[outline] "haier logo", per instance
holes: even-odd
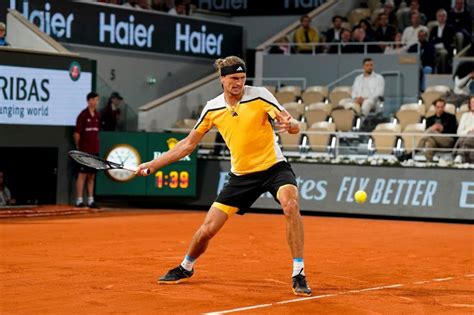
[[[99,28],[99,39],[101,43],[107,43],[113,44],[117,43],[124,46],[130,46],[145,47],[152,48],[152,36],[155,29],[154,25],[146,26],[142,24],[135,24],[135,17],[130,14],[128,21],[121,21],[116,23],[116,14],[110,14],[108,20],[106,14],[101,12],[99,16],[100,23]]]
[[[191,26],[185,23],[184,28],[181,23],[176,23],[176,47],[175,45],[177,51],[191,52],[197,54],[217,55],[217,56],[221,55],[222,42],[224,38],[224,34],[218,34],[206,33],[206,26],[204,25],[201,26],[201,32],[197,31],[191,31]]]
[[[44,32],[49,35],[52,35],[57,38],[71,38],[72,30],[72,23],[74,20],[74,14],[70,14],[66,16],[60,13],[52,13],[50,3],[46,2],[44,5],[44,10],[32,10],[30,13],[28,0],[24,0],[23,3],[22,14],[31,22],[38,26],[40,30]],[[10,0],[10,8],[20,11],[16,4],[16,0]]]
[[[285,0],[284,5],[286,9],[294,8],[299,9],[297,8],[313,9],[319,6],[326,1],[322,0]]]

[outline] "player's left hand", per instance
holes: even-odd
[[[291,120],[292,118],[287,112],[283,111],[277,113],[275,118],[276,122],[276,126],[278,134],[279,133],[287,132],[290,130],[291,126]]]

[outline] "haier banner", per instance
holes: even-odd
[[[330,165],[309,163],[291,163],[297,177],[301,210],[322,212],[390,216],[474,220],[474,170],[470,169],[413,168],[364,166]],[[198,164],[198,187],[201,186],[200,199],[195,204],[209,206],[227,181],[230,163],[226,161],[220,161],[200,160]],[[282,210],[280,207],[269,193],[263,195],[254,203],[253,208]],[[367,192],[368,198],[364,204],[359,204],[354,201],[354,193],[358,190],[363,190]]]
[[[82,58],[74,58],[6,51],[0,51],[0,124],[19,124],[42,125],[70,126],[75,125],[77,115],[87,106],[86,95],[92,90],[93,76],[91,62]]]
[[[198,8],[211,11],[228,13],[235,16],[257,15],[299,15],[308,13],[327,1],[325,0],[273,0],[270,5],[265,1],[237,0],[192,0],[192,3],[196,5]]]
[[[96,46],[135,50],[167,54],[209,58],[214,58],[227,55],[240,55],[242,51],[242,27],[230,24],[205,21],[191,18],[181,17],[150,11],[142,11],[111,5],[69,1],[47,0],[11,0],[7,1],[0,1],[0,20],[4,20],[8,8],[16,9],[43,31],[60,42]]]

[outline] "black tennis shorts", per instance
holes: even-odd
[[[215,201],[216,202],[228,206],[240,209],[237,213],[243,215],[257,199],[261,195],[266,192],[270,192],[278,203],[277,194],[279,188],[285,185],[293,185],[297,187],[295,175],[289,163],[283,161],[277,163],[268,169],[263,171],[238,176],[232,173],[229,173],[230,177]]]

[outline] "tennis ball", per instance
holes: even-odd
[[[359,190],[354,194],[354,198],[357,203],[361,204],[365,202],[367,198],[367,195],[365,191]]]

